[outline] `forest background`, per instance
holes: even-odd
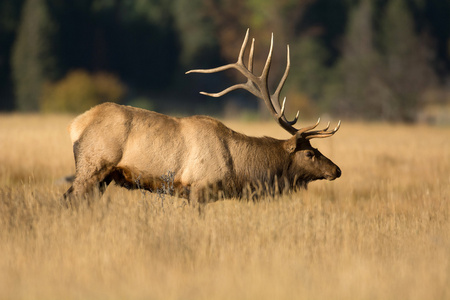
[[[235,92],[218,101],[199,95],[199,91],[218,91],[238,81],[233,72],[213,75],[184,75],[188,69],[212,67],[235,61],[246,30],[250,27],[250,36],[256,38],[257,71],[266,58],[270,41],[270,33],[274,33],[274,60],[271,72],[271,84],[278,82],[286,65],[286,44],[290,44],[292,66],[285,90],[288,101],[288,114],[294,114],[299,108],[302,117],[311,117],[324,112],[337,115],[341,118],[407,122],[450,123],[450,0],[249,0],[245,1],[235,0],[83,0],[71,1],[49,0],[0,0],[0,110],[28,112],[81,112],[97,103],[111,101],[143,107],[161,112],[184,115],[201,113],[225,117],[238,116],[254,118],[264,111],[260,103],[244,92]]]

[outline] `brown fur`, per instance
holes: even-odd
[[[332,180],[340,176],[341,172],[337,166],[310,145],[308,140],[296,135],[287,140],[280,140],[268,137],[250,137],[232,130],[217,120],[206,116],[195,116],[183,118],[177,118],[142,109],[110,103],[105,103],[94,107],[76,118],[69,127],[70,135],[72,140],[76,165],[76,176],[72,186],[65,194],[65,199],[73,194],[84,195],[99,187],[102,192],[111,181],[128,188],[144,188],[151,191],[158,189],[162,183],[161,176],[170,171],[175,173],[174,186],[177,194],[195,203],[213,200],[221,193],[225,196],[239,196],[256,189],[273,188],[275,192],[280,192],[298,187],[306,187],[308,182],[319,179],[327,179]]]

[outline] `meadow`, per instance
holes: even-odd
[[[59,198],[69,185],[59,179],[75,172],[70,140],[66,129],[71,117],[54,115],[0,115],[0,299],[450,299],[450,127],[441,127],[343,122],[341,129],[331,138],[311,141],[313,145],[341,167],[342,177],[332,182],[318,181],[310,184],[308,189],[274,198],[264,198],[256,203],[229,199],[207,205],[203,216],[180,199],[127,190],[110,186],[104,196],[70,209],[60,207]],[[258,123],[225,121],[233,129],[252,135],[264,135],[285,138],[285,133],[274,122]]]

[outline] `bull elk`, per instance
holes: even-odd
[[[217,120],[206,116],[196,116],[177,118],[142,109],[110,103],[103,103],[76,117],[69,127],[75,160],[76,174],[72,185],[64,195],[65,200],[73,195],[86,195],[97,187],[103,192],[109,183],[113,181],[119,185],[128,188],[141,188],[155,192],[163,183],[161,177],[169,171],[174,172],[174,190],[181,197],[187,198],[191,203],[203,203],[217,199],[219,195],[227,196],[244,196],[245,191],[254,190],[260,187],[274,187],[275,191],[281,192],[305,186],[312,181],[322,179],[333,180],[341,176],[341,170],[334,163],[310,145],[310,140],[314,138],[324,138],[332,136],[340,128],[340,121],[334,130],[329,130],[329,123],[325,129],[315,130],[319,123],[299,129],[294,127],[298,119],[298,113],[294,120],[288,121],[285,115],[285,97],[280,107],[279,95],[288,75],[290,66],[289,45],[287,49],[287,64],[283,77],[274,93],[270,94],[268,86],[268,76],[272,58],[273,44],[273,34],[271,41],[270,50],[261,75],[257,77],[253,72],[254,38],[251,44],[247,67],[242,60],[247,47],[249,31],[248,29],[238,57],[238,62],[211,69],[201,69],[188,71],[187,73],[214,73],[234,68],[247,78],[247,82],[234,85],[218,93],[201,93],[209,96],[218,97],[237,89],[245,89],[263,101],[279,125],[291,134],[291,138],[284,140],[267,137],[252,137],[233,131]]]

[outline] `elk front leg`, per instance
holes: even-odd
[[[204,184],[192,184],[191,187],[188,200],[189,200],[190,205],[195,208],[196,206],[198,209],[199,215],[203,215],[204,207],[208,201],[208,196],[207,198],[208,190],[208,185]]]
[[[223,197],[224,192],[223,185],[222,181],[219,181],[215,183],[209,183],[193,184],[190,191],[189,198],[189,203],[194,207],[198,206],[199,212],[201,214],[204,207],[207,203],[216,201]]]

